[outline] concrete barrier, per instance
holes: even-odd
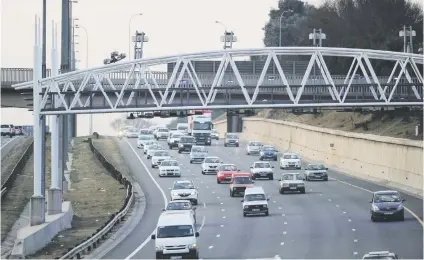
[[[353,176],[409,191],[414,194],[422,196],[423,188],[423,142],[403,139],[365,134],[360,134],[310,126],[292,122],[257,118],[244,118],[241,140],[255,140],[274,145],[281,151],[299,152],[306,160],[323,162],[330,167]],[[226,131],[226,119],[214,123],[215,127],[222,136]]]

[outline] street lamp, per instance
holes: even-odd
[[[128,34],[129,44],[128,55],[130,58],[131,50],[131,22],[133,18],[137,16],[141,16],[143,14],[141,13],[138,13],[134,14],[130,17],[129,22],[128,28],[129,30],[129,36]]]
[[[228,31],[226,25],[225,27],[225,23],[224,25],[223,23],[219,21],[215,21],[215,23],[222,25],[224,28],[226,33]]]
[[[238,37],[234,36],[234,32],[231,31],[231,32],[228,31],[226,25],[219,21],[216,21],[214,22],[223,26],[225,30],[224,36],[221,36],[221,42],[224,42],[224,49],[231,48],[232,48],[232,44],[233,42],[237,42],[237,38]],[[229,45],[226,44],[229,43]]]
[[[281,39],[282,33],[282,19],[285,13],[290,13],[294,11],[290,9],[289,10],[283,11],[281,15],[280,14],[279,23],[279,47],[281,47],[282,43],[282,37]]]

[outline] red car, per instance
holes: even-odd
[[[221,164],[221,165],[217,167],[217,183],[219,184],[224,181],[226,182],[230,182],[232,177],[233,172],[234,173],[238,173],[240,170],[237,169],[236,165],[232,164]]]

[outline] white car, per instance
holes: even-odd
[[[274,166],[273,166],[268,162],[256,161],[258,162],[254,162],[250,168],[251,170],[251,176],[253,180],[260,178],[268,178],[269,180],[273,180],[273,176],[274,176],[273,170]]]
[[[168,138],[168,145],[169,149],[173,149],[174,147],[178,148],[178,143],[179,145],[180,139],[183,135],[184,136],[182,133],[178,132],[175,132],[171,134],[170,135]]]
[[[165,209],[162,209],[162,211],[170,212],[177,211],[186,211],[190,212],[194,219],[195,224],[196,222],[196,207],[193,207],[190,201],[188,200],[177,200],[173,201],[169,201]]]
[[[261,148],[262,148],[262,144],[260,142],[256,141],[249,141],[246,147],[246,154],[249,155],[256,154],[260,154]]]
[[[166,160],[162,161],[159,167],[159,177],[167,176],[180,177],[181,175],[181,173],[179,163],[177,160]]]
[[[328,168],[327,168],[322,164],[308,164],[305,169],[305,179],[306,181],[315,180],[319,180],[328,181],[328,176],[327,172]]]
[[[147,129],[141,129],[139,132],[140,135],[149,135],[153,136],[153,130]]]
[[[171,198],[172,201],[179,200],[187,200],[192,201],[193,205],[197,205],[198,203],[198,188],[195,187],[193,182],[188,180],[183,180],[179,181],[175,181],[172,188],[170,188]]]
[[[152,147],[148,150],[146,154],[147,158],[147,159],[151,159],[154,154],[155,153],[159,151],[164,151],[166,150],[162,147],[158,145],[153,147]]]
[[[152,168],[159,167],[162,161],[168,160],[172,159],[170,153],[167,151],[156,151],[151,158],[151,166]]]
[[[137,138],[139,134],[138,133],[137,129],[129,129],[128,131],[127,129],[126,136],[128,138]]]
[[[155,136],[157,140],[166,140],[168,138],[169,134],[169,130],[166,128],[158,128],[155,132]]]
[[[13,137],[15,134],[14,130],[14,126],[12,125],[4,124],[6,125],[1,125],[1,136],[6,136]]]
[[[281,169],[288,169],[292,168],[297,169],[301,169],[302,164],[301,159],[301,157],[296,153],[283,153],[283,154],[280,158],[280,164],[279,162],[280,168]]]
[[[299,173],[284,173],[279,181],[280,183],[279,188],[279,192],[282,194],[289,191],[298,191],[303,194],[305,193],[305,186],[304,181],[302,177]]]
[[[269,198],[267,198],[264,191],[262,187],[258,186],[254,187],[250,187],[246,188],[244,194],[244,198],[242,201],[243,216],[245,217],[248,215],[254,215],[263,214],[268,217],[269,213],[268,202]]]
[[[202,173],[203,175],[211,173],[216,174],[217,174],[216,170],[218,166],[222,163],[220,159],[217,157],[213,156],[209,156],[204,159],[202,163]]]
[[[137,144],[137,148],[143,148],[146,143],[155,139],[154,138],[152,135],[139,135],[138,137]]]
[[[155,140],[150,140],[152,141],[148,141],[144,144],[143,149],[144,154],[147,154],[147,151],[152,148],[155,147],[160,147],[159,143]]]
[[[192,146],[190,154],[190,162],[191,164],[194,162],[202,162],[207,156],[208,152],[204,146],[200,146],[194,145],[196,146]]]

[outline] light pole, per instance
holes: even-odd
[[[75,28],[80,29],[80,28],[84,30],[86,35],[86,62],[85,66],[86,64],[86,69],[88,69],[88,56],[89,52],[88,37],[88,33],[85,27],[80,25],[76,25]]]
[[[138,13],[134,14],[130,17],[129,22],[128,28],[129,32],[128,36],[129,42],[128,57],[130,60],[131,52],[131,38],[132,40],[131,35],[131,22],[133,18],[137,16],[141,16],[143,14],[141,13]]]
[[[237,42],[237,38],[238,37],[234,36],[234,32],[231,31],[231,32],[228,31],[226,26],[221,22],[220,21],[216,21],[214,22],[223,26],[225,30],[224,36],[221,36],[221,41],[224,42],[224,49],[231,48],[232,48],[232,44],[233,42]],[[229,45],[227,44],[228,42],[229,44]]]
[[[294,11],[290,9],[289,10],[283,11],[281,15],[280,14],[279,23],[279,47],[281,47],[282,43],[282,37],[281,39],[282,34],[281,36],[282,32],[282,19],[285,13],[290,13]]]

